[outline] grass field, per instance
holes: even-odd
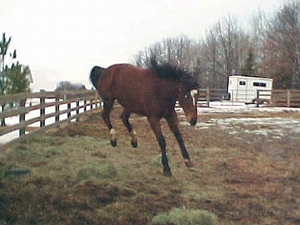
[[[7,149],[5,153],[0,155],[0,225],[17,224],[54,224],[58,225],[73,224],[121,225],[132,224],[218,224],[222,225],[259,224],[282,224],[293,225],[300,224],[300,167],[299,138],[291,137],[287,132],[281,139],[273,139],[269,136],[243,135],[238,136],[221,128],[217,124],[201,129],[180,125],[185,142],[194,162],[194,168],[186,168],[174,137],[169,131],[164,121],[162,121],[163,130],[167,141],[168,155],[173,174],[172,178],[163,176],[158,145],[144,117],[133,116],[133,124],[138,133],[139,148],[132,148],[124,127],[118,119],[119,109],[115,109],[112,116],[119,135],[118,147],[110,147],[107,129],[104,125],[98,112],[90,114],[77,123],[71,123],[58,129],[51,130],[45,135],[36,136]],[[265,113],[260,115],[205,114],[199,116],[199,121],[204,122],[232,117],[289,117],[299,119],[299,113],[279,113],[275,114]],[[244,124],[240,129],[250,129]],[[255,129],[255,125],[251,124],[251,129]]]

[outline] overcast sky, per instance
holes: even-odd
[[[10,52],[17,48],[17,55],[20,63],[28,65],[31,69],[34,81],[33,87],[34,91],[41,89],[53,90],[57,82],[65,80],[84,83],[89,89],[90,85],[88,78],[91,68],[95,65],[106,67],[113,64],[130,62],[135,54],[152,44],[168,37],[175,37],[182,35],[197,39],[202,38],[206,30],[225,16],[231,15],[237,18],[239,22],[247,23],[253,14],[259,9],[271,14],[287,1],[281,0],[145,0],[0,0],[0,33],[6,33],[7,37],[12,37]]]

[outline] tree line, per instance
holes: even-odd
[[[241,25],[234,16],[229,15],[219,21],[207,30],[205,37],[198,40],[195,40],[183,35],[175,38],[167,38],[148,47],[138,53],[134,56],[133,63],[141,67],[148,67],[150,62],[150,57],[155,57],[160,62],[171,62],[195,74],[202,88],[209,87],[219,89],[226,89],[227,85],[228,76],[232,74],[273,78],[273,87],[279,89],[300,89],[300,1],[298,0],[283,5],[268,18],[263,11],[257,11],[248,25],[248,29],[242,29]]]

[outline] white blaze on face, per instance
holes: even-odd
[[[193,105],[196,106],[197,101],[196,97],[198,92],[197,90],[192,90],[191,89],[190,94],[193,100]]]

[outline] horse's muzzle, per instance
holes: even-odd
[[[197,119],[192,118],[190,121],[190,125],[195,126],[197,122]]]

